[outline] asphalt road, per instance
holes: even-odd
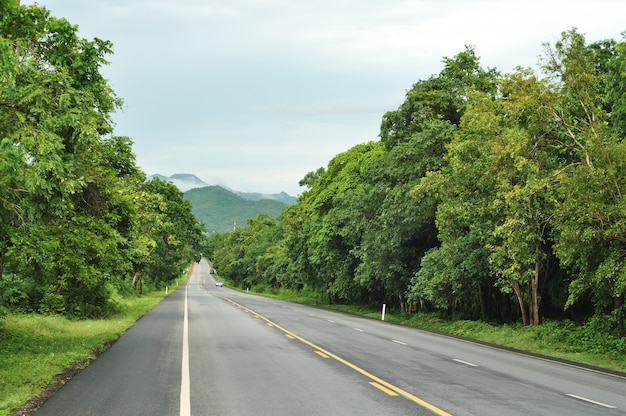
[[[500,415],[626,415],[626,378],[615,376],[386,323],[250,295],[215,285],[207,263],[203,261],[195,267],[186,285],[172,294],[142,319],[107,351],[68,383],[42,406],[36,415],[255,415]]]

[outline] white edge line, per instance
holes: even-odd
[[[393,343],[394,341],[394,343],[406,346],[407,344],[401,341],[396,340],[392,340]]]
[[[474,367],[478,367],[478,365],[473,363],[468,362],[463,360],[457,359],[453,359],[453,361],[469,366]]]
[[[544,357],[529,354],[522,351],[508,350],[507,353],[514,354],[519,356],[526,357],[541,361],[547,362],[555,365],[559,365],[589,372],[619,379],[626,380],[626,376],[603,370],[582,366],[575,363],[560,361],[554,358]],[[482,347],[498,351],[506,351],[501,347],[487,344],[476,341],[476,340],[456,338],[459,341],[474,345],[479,345]],[[445,338],[450,338],[449,335],[433,333],[429,335]]]
[[[355,328],[357,327],[353,328],[355,330],[360,332],[364,332],[364,330],[359,328]]]
[[[603,403],[590,399],[580,396],[573,394],[566,394],[567,396],[583,401],[597,405],[603,407],[613,409],[617,407]]]
[[[190,403],[190,383],[189,360],[188,324],[188,306],[187,293],[188,285],[185,288],[184,315],[183,330],[182,366],[181,377],[180,404],[180,416],[191,416]]]

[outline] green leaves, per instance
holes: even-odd
[[[624,327],[626,204],[626,150],[623,123],[615,115],[624,113],[624,44],[607,41],[587,46],[583,36],[571,29],[553,46],[547,45],[542,75],[526,68],[501,76],[493,69],[482,69],[472,47],[444,61],[444,68],[437,76],[415,83],[398,109],[383,115],[379,142],[359,145],[334,157],[327,166],[309,174],[300,183],[308,187],[295,204],[284,211],[278,226],[258,227],[249,235],[236,231],[216,252],[221,266],[237,282],[285,285],[295,289],[312,288],[327,295],[330,302],[385,302],[403,307],[408,299],[417,302],[421,307],[448,315],[506,322],[521,320],[525,324],[539,324],[543,316],[562,317],[567,306],[584,319],[612,308],[620,335],[626,336]],[[586,308],[593,303],[595,311]]]
[[[76,317],[100,316],[111,311],[115,292],[129,292],[133,276],[147,274],[146,281],[155,285],[178,278],[184,267],[198,255],[202,232],[181,193],[171,185],[151,184],[141,187],[146,177],[136,165],[130,138],[112,136],[111,114],[121,103],[99,71],[112,47],[111,42],[95,39],[90,41],[79,37],[77,26],[51,16],[47,10],[36,5],[22,6],[14,2],[0,0],[0,287],[7,287],[13,282],[19,282],[19,294],[12,290],[0,298],[18,310],[65,314]]]

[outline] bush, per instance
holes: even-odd
[[[18,312],[32,312],[31,297],[29,294],[33,288],[32,282],[17,275],[13,274],[3,274],[0,278],[0,305],[4,308],[6,314],[6,309],[14,310]]]

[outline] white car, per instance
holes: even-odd
[[[223,286],[223,282],[221,281],[216,281],[215,285],[217,286],[215,287],[221,287]]]

